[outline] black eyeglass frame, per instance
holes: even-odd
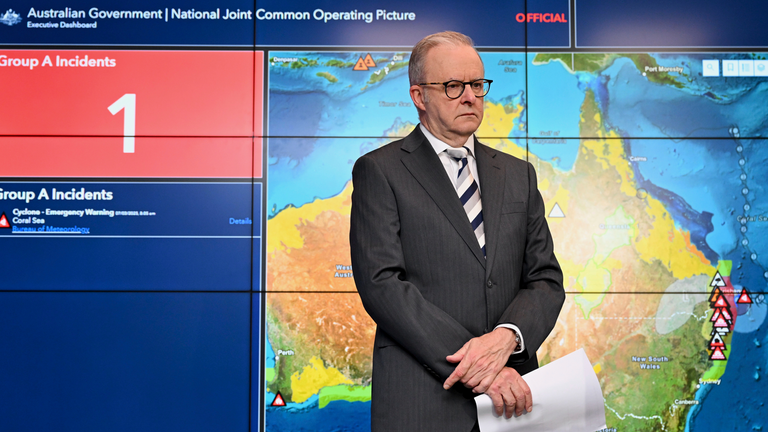
[[[462,82],[458,80],[451,80],[444,82],[434,82],[420,83],[417,85],[443,85],[447,97],[452,100],[460,98],[463,94],[465,90],[467,85],[471,85],[479,81],[483,81],[488,83],[488,87],[484,94],[480,95],[475,95],[475,97],[479,97],[481,98],[487,95],[490,90],[491,85],[493,80],[482,78],[466,82]],[[456,97],[451,97],[448,93],[448,88],[447,86],[451,83],[458,83],[462,84],[461,91]]]

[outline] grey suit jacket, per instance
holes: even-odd
[[[487,259],[483,254],[452,183],[427,139],[417,126],[409,136],[362,156],[354,165],[350,239],[354,278],[364,306],[377,325],[373,356],[372,431],[470,431],[476,420],[476,411],[471,392],[458,383],[448,392],[441,386],[456,366],[445,360],[472,338],[491,331],[499,323],[512,323],[518,326],[524,336],[526,351],[512,356],[508,364],[523,374],[538,367],[535,352],[553,328],[564,300],[562,273],[553,252],[553,242],[545,219],[543,202],[537,187],[535,172],[530,164],[476,142],[475,151],[482,193]]]

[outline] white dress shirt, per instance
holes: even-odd
[[[461,167],[460,162],[451,157],[445,150],[453,148],[453,147],[442,141],[429,132],[423,124],[419,125],[422,132],[428,140],[439,158],[448,176],[451,180],[455,189],[458,178],[458,172]],[[480,183],[475,156],[474,135],[471,135],[463,146],[469,148],[468,161],[468,165],[471,174],[477,184],[482,198],[482,191]],[[522,352],[525,348],[522,334],[516,325],[507,323],[496,325],[495,329],[501,327],[511,329],[516,335],[519,342],[512,354],[516,354]]]

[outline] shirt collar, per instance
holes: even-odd
[[[428,140],[434,150],[438,155],[442,152],[453,147],[442,141],[436,137],[430,132],[426,128],[423,124],[418,125],[420,126],[422,132]],[[474,146],[474,133],[468,139],[464,146],[468,148],[470,153],[474,158],[475,153]]]

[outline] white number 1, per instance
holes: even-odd
[[[123,153],[134,153],[135,145],[136,104],[136,94],[125,94],[107,108],[113,116],[124,109],[124,128]]]

